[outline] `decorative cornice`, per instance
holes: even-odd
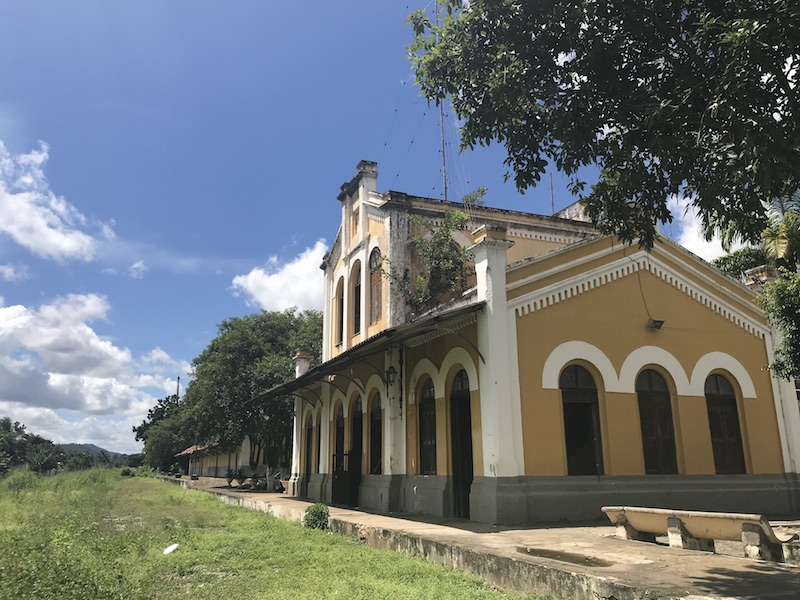
[[[727,319],[751,334],[762,340],[769,332],[768,328],[706,290],[700,288],[685,276],[651,254],[642,251],[537,290],[509,302],[509,309],[513,309],[518,317],[543,309],[583,293],[643,270],[648,271],[721,316]]]
[[[587,232],[582,232],[576,231],[571,235],[555,233],[547,230],[541,231],[537,225],[534,225],[532,230],[520,228],[519,226],[509,227],[508,232],[508,237],[562,244],[570,244],[583,239],[587,237]]]

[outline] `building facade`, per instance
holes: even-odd
[[[603,505],[636,505],[776,514],[795,512],[800,502],[797,474],[800,463],[800,416],[794,385],[774,378],[763,367],[771,360],[774,338],[750,291],[668,239],[660,239],[650,253],[599,234],[587,223],[574,219],[575,210],[554,217],[457,204],[377,190],[377,164],[362,161],[354,178],[340,189],[341,225],[331,250],[324,260],[324,364],[309,371],[309,356],[297,353],[297,378],[271,390],[262,397],[295,396],[294,448],[290,493],[316,500],[382,511],[451,516],[498,524],[597,518]],[[409,240],[457,209],[468,211],[468,228],[455,234],[457,243],[469,248],[475,264],[469,289],[424,311],[412,311],[399,277],[386,277],[387,272],[406,274],[412,281],[421,268]]]

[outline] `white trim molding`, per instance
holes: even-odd
[[[701,357],[697,362],[692,372],[690,392],[688,395],[701,397],[705,395],[705,382],[711,372],[719,369],[727,372],[735,378],[741,390],[743,399],[753,399],[757,397],[754,384],[749,374],[740,362],[729,354],[722,352],[710,352]]]
[[[469,387],[470,391],[476,391],[479,389],[478,372],[471,356],[467,350],[462,347],[453,347],[447,354],[443,360],[439,372],[443,394],[445,390],[446,378],[451,368],[457,365],[461,366],[466,372],[469,380]]]
[[[643,367],[652,366],[659,366],[668,372],[675,385],[677,395],[682,396],[692,395],[690,388],[690,381],[683,367],[674,355],[662,348],[654,346],[642,346],[631,352],[625,360],[620,370],[619,380],[621,389],[627,391],[634,391],[637,377]]]
[[[641,251],[531,292],[509,302],[509,308],[514,310],[518,318],[537,311],[643,270],[653,274],[716,313],[732,322],[757,338],[762,339],[770,333],[766,325],[760,323],[717,295],[699,287],[687,277],[653,255]],[[532,284],[539,276],[529,278],[525,281]],[[516,281],[513,286],[518,287]]]
[[[565,365],[575,360],[584,360],[592,364],[600,373],[603,379],[602,388],[609,392],[623,392],[627,391],[620,388],[619,381],[615,368],[606,355],[598,347],[583,341],[574,340],[562,343],[552,351],[545,362],[542,374],[542,388],[555,390],[559,389],[559,380],[561,372]]]

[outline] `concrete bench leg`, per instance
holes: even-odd
[[[670,547],[711,552],[715,551],[714,541],[709,539],[696,538],[687,532],[683,523],[680,519],[673,517],[669,517],[667,521],[667,531]]]
[[[616,536],[621,539],[640,541],[644,541],[654,543],[656,540],[656,535],[649,533],[641,532],[632,527],[628,521],[623,516],[616,524]]]
[[[760,525],[753,523],[742,523],[742,539],[745,557],[765,560],[777,562],[783,562],[784,558],[782,545],[774,542],[769,539]]]

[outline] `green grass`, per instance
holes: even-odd
[[[114,470],[95,470],[43,479],[27,471],[17,471],[0,481],[0,600],[50,599],[293,598],[344,598],[348,600],[394,598],[523,598],[489,589],[482,580],[397,553],[374,550],[348,538],[302,527],[255,511],[225,505],[210,496],[146,478],[121,478]],[[181,544],[178,550],[166,556],[162,550],[174,543]]]

